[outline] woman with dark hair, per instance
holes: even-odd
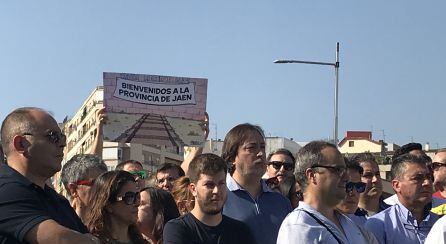
[[[137,225],[145,240],[153,244],[159,244],[163,243],[163,231],[165,223],[170,220],[180,216],[178,209],[172,196],[169,192],[155,187],[147,187],[140,190],[141,198],[141,203],[139,207]]]
[[[90,191],[89,201],[91,204],[90,213],[87,217],[86,223],[90,233],[98,237],[102,243],[120,244],[125,243],[137,244],[142,243],[147,243],[143,238],[136,225],[138,211],[138,207],[140,203],[140,195],[137,189],[137,184],[133,175],[124,171],[110,171],[102,174],[96,179]]]

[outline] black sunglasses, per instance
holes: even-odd
[[[340,176],[346,172],[346,167],[342,166],[333,166],[321,165],[317,164],[310,167],[311,168],[323,168],[327,169],[331,171],[337,175]]]
[[[57,144],[62,141],[66,142],[66,135],[62,133],[57,131],[52,131],[52,130],[43,136],[47,137],[50,142],[54,144]],[[23,135],[26,135],[35,136],[34,134],[30,133],[23,133]]]
[[[366,183],[360,182],[355,182],[357,183],[352,182],[348,182],[346,185],[346,192],[348,193],[352,192],[355,187],[357,193],[361,193],[365,191],[366,185]]]
[[[278,161],[272,161],[268,163],[268,165],[272,165],[274,169],[279,170],[283,166],[286,171],[293,170],[294,168],[294,164],[292,163],[285,163]]]
[[[135,204],[140,201],[140,193],[138,192],[129,192],[131,191],[124,193],[124,195],[116,198],[116,201],[122,201],[127,205],[131,205]]]
[[[432,170],[434,170],[434,171],[438,170],[442,167],[446,167],[446,164],[441,163],[437,162],[433,162],[431,165]]]

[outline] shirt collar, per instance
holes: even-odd
[[[0,164],[0,178],[8,179],[9,182],[13,182],[12,181],[21,183],[22,184],[27,186],[32,185],[34,184],[24,176],[8,165],[3,163],[4,164]]]
[[[227,186],[230,191],[244,190],[233,178],[228,172],[226,179]],[[264,180],[260,180],[262,192],[273,192],[267,185]]]
[[[412,214],[405,206],[398,201],[396,205],[396,209],[400,214],[400,216],[404,217],[406,221],[412,223],[416,221],[415,217]],[[423,222],[426,221],[428,221],[430,218],[430,210],[432,206],[432,203],[428,203],[424,208],[424,217]]]

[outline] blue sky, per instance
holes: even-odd
[[[430,142],[432,148],[446,146],[445,127],[446,115],[442,110],[445,104],[446,36],[444,25],[446,2],[438,0],[430,1],[301,1],[295,0],[215,1],[25,1],[4,0],[0,2],[0,67],[1,81],[0,121],[14,108],[25,106],[37,106],[52,111],[58,121],[75,112],[93,89],[102,83],[102,72],[121,72],[209,78],[207,109],[211,117],[211,137],[215,137],[215,123],[218,129],[218,137],[223,138],[227,131],[238,123],[248,122],[261,125],[268,135],[291,137],[298,141],[306,141],[331,137],[333,128],[334,69],[328,66],[317,66],[297,64],[273,64],[274,59],[284,58],[328,62],[334,62],[336,42],[340,42],[339,136],[341,140],[347,130],[373,130],[374,139],[382,139],[383,129],[386,141],[403,144],[412,140],[423,143]]]

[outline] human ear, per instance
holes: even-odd
[[[12,142],[13,142],[13,146],[15,150],[15,151],[22,152],[26,151],[27,147],[29,143],[27,141],[24,136],[22,136],[16,135],[15,137],[14,135]]]
[[[67,188],[69,195],[70,193],[70,196],[74,198],[77,197],[78,197],[77,189],[77,185],[73,183],[69,183],[67,187],[68,189]]]
[[[396,193],[399,193],[400,191],[400,186],[401,188],[400,183],[399,181],[395,179],[396,180],[392,180],[391,183],[393,188]]]
[[[188,187],[190,192],[191,192],[191,194],[195,197],[197,196],[196,187],[195,183],[190,183]]]
[[[313,182],[311,183],[315,184],[317,183],[316,179],[316,175],[314,171],[312,170],[314,169],[309,168],[307,170],[306,168],[305,174],[308,181],[309,182]]]

